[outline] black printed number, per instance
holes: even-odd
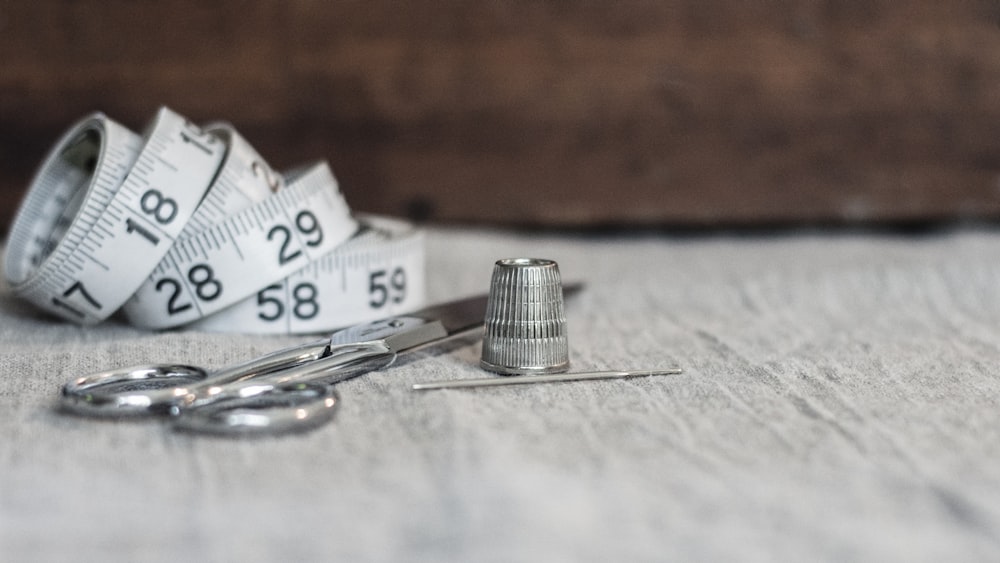
[[[283,236],[278,257],[279,265],[283,265],[288,262],[298,257],[302,254],[301,250],[295,250],[289,253],[289,245],[291,241],[291,235],[288,227],[281,225],[275,225],[268,233],[267,240],[271,241],[275,235],[279,235]]]
[[[178,212],[178,207],[175,200],[164,196],[163,193],[156,189],[150,189],[145,192],[140,199],[140,207],[144,213],[150,215],[160,224],[168,224],[174,220]]]
[[[175,200],[164,196],[162,192],[156,189],[149,189],[142,195],[139,202],[141,210],[159,224],[164,225],[171,223],[176,217],[178,212],[178,207]],[[157,245],[160,239],[151,231],[131,218],[126,218],[126,232],[137,234],[148,240],[152,245]]]
[[[262,309],[258,313],[258,317],[263,320],[270,322],[277,321],[284,313],[284,304],[280,298],[268,295],[268,292],[279,291],[283,288],[281,284],[275,284],[269,286],[257,293],[257,300],[258,306]]]
[[[401,267],[397,267],[390,273],[386,270],[375,270],[369,274],[369,305],[376,309],[381,308],[391,301],[397,304],[402,302],[406,296],[406,271]]]
[[[195,292],[199,299],[206,301],[211,301],[219,297],[222,292],[222,285],[218,280],[214,279],[214,273],[211,267],[205,264],[199,264],[192,267],[188,272],[188,280],[195,286]]]
[[[299,320],[309,320],[316,317],[320,310],[318,299],[318,290],[314,283],[303,282],[296,285],[291,293],[294,303],[292,307],[292,315]],[[264,310],[258,311],[258,317],[265,321],[271,322],[279,320],[285,314],[285,306],[281,298],[269,294],[282,289],[281,284],[274,284],[259,292],[257,296],[257,303]]]
[[[307,246],[314,247],[322,243],[323,237],[323,233],[317,218],[311,211],[304,210],[296,215],[295,223],[299,233],[306,237],[312,237],[305,241]]]
[[[63,297],[68,299],[75,293],[79,293],[84,300],[95,309],[100,310],[102,306],[85,288],[81,281],[76,281],[66,290],[62,294]],[[53,304],[73,314],[81,319],[85,317],[84,313],[57,297],[52,297]]]
[[[126,231],[129,233],[136,233],[146,239],[155,246],[159,243],[159,238],[150,231],[141,225],[135,222],[129,217],[126,221]]]
[[[188,270],[187,278],[193,286],[196,296],[203,301],[211,301],[219,297],[222,293],[222,284],[214,276],[214,272],[211,267],[206,264],[197,264]],[[170,294],[167,303],[167,314],[174,315],[186,311],[192,307],[192,303],[181,301],[182,293],[181,283],[177,280],[172,278],[163,278],[157,281],[155,288],[157,292],[169,290]]]
[[[295,302],[293,309],[293,313],[296,318],[303,320],[308,320],[316,317],[319,311],[319,305],[316,300],[317,296],[317,289],[315,284],[304,282],[297,285],[293,290],[292,295]]]
[[[170,278],[163,278],[158,281],[155,286],[157,293],[168,287],[170,288],[170,296],[168,297],[167,308],[168,315],[173,315],[178,314],[193,307],[191,303],[178,303],[181,293],[181,285],[177,280]]]
[[[323,232],[317,218],[311,211],[303,210],[297,214],[294,222],[296,230],[303,238],[306,246],[313,247],[317,246],[323,242]],[[291,246],[292,240],[292,233],[288,226],[279,224],[271,228],[267,235],[268,242],[280,237],[281,243],[278,255],[279,265],[283,265],[301,255],[302,251]]]

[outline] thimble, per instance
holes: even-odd
[[[515,258],[498,260],[493,270],[484,325],[481,364],[484,369],[504,375],[558,373],[569,369],[568,347],[561,281],[558,265],[552,260],[529,258]]]

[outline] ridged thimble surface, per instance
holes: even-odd
[[[568,370],[568,347],[561,281],[558,265],[552,260],[525,258],[497,260],[493,271],[486,313],[481,365],[486,369],[503,375],[556,373]]]

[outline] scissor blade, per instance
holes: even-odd
[[[418,311],[411,314],[431,321],[439,321],[450,337],[481,327],[484,322],[488,301],[488,295],[484,294],[428,307]],[[582,289],[582,283],[571,283],[563,286],[563,292],[564,298],[573,296]]]
[[[488,301],[488,295],[480,295],[432,306],[412,313],[361,324],[334,332],[328,343],[333,346],[376,340],[381,340],[394,351],[401,352],[433,343],[483,327]],[[564,296],[573,296],[582,288],[581,284],[573,283],[563,287]]]

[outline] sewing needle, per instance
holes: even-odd
[[[507,376],[475,379],[440,381],[417,383],[412,385],[412,390],[430,390],[450,388],[470,388],[538,383],[545,383],[575,381],[610,379],[624,379],[638,377],[670,375],[683,374],[682,368],[669,368],[664,370],[606,371],[567,373],[542,375]]]

